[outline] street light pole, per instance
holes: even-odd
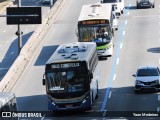
[[[20,27],[20,24],[18,24],[18,29],[17,33],[18,39],[18,53],[19,55],[22,47],[22,39]],[[18,0],[17,8],[18,7],[22,6],[21,5],[21,0]]]

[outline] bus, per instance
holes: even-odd
[[[81,42],[96,42],[97,46],[97,52],[99,57],[103,57],[112,56],[113,52],[113,41],[114,31],[112,25],[113,27],[112,10],[112,5],[110,4],[105,4],[95,3],[97,4],[83,5],[82,7],[80,15],[78,21],[78,41]]]
[[[46,91],[48,96],[48,110],[56,112],[57,111],[83,111],[90,110],[94,101],[98,96],[98,83],[99,79],[98,62],[98,58],[96,50],[96,45],[95,43],[83,42],[77,42],[75,43],[71,43],[60,45],[53,54],[47,62],[45,66],[45,73],[43,77],[43,83],[46,87]]]
[[[16,97],[14,93],[8,92],[0,92],[0,105],[1,117],[0,115],[1,119],[2,120],[17,120],[20,118],[16,117],[12,117],[12,114],[9,112],[17,112],[17,106]]]

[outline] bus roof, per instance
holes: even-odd
[[[102,4],[99,3],[95,4],[83,5],[81,11],[78,21],[90,20],[101,19],[106,19],[110,20],[111,16],[112,6],[112,4]]]
[[[0,92],[0,108],[10,101],[11,99],[15,98],[15,94],[10,92]]]
[[[76,43],[71,43],[60,45],[53,54],[47,62],[46,64],[57,63],[70,62],[89,60],[90,58],[96,50],[96,44],[93,42],[74,42]]]

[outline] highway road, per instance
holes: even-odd
[[[16,58],[17,58],[18,54],[18,40],[16,35],[14,34],[16,33],[18,29],[17,25],[6,25],[6,18],[0,17],[0,39],[1,37],[0,44],[0,52],[1,50],[0,59],[0,80],[2,79],[10,67],[13,63]],[[48,4],[42,4],[42,1],[40,0],[21,0],[21,6],[41,6],[42,8],[42,18],[45,18],[48,14],[50,10],[50,5]],[[20,26],[22,33],[23,31],[22,40],[22,45],[24,45],[32,34],[36,28],[38,26],[33,24],[34,25],[22,25]],[[7,13],[2,13],[5,14]],[[16,6],[15,4],[14,6]]]
[[[75,114],[69,114],[65,117],[54,117],[54,113],[52,116],[55,119],[82,119],[81,114],[85,120],[92,119],[102,119],[109,118],[106,111],[116,111],[113,113],[120,114],[123,118],[127,118],[130,120],[143,120],[152,119],[156,120],[160,119],[160,118],[144,117],[145,118],[138,117],[134,118],[129,115],[129,119],[125,114],[132,113],[140,111],[141,112],[160,112],[160,97],[159,93],[148,93],[134,94],[134,77],[132,77],[138,67],[142,65],[154,65],[159,66],[160,62],[160,22],[160,1],[155,0],[155,9],[136,9],[136,4],[135,0],[125,0],[125,12],[119,19],[119,30],[115,32],[114,42],[115,44],[114,51],[114,55],[106,60],[99,60],[100,68],[101,78],[99,86],[99,98],[95,102],[93,106],[92,110],[87,113]],[[18,103],[19,111],[47,111],[47,99],[46,95],[45,88],[42,84],[42,79],[44,71],[44,66],[46,62],[55,50],[59,44],[78,41],[75,32],[80,11],[83,4],[95,3],[99,0],[67,0],[67,2],[59,14],[59,15],[44,38],[43,42],[40,45],[35,52],[33,57],[30,61],[24,72],[21,76],[17,84],[12,91],[16,93]],[[48,116],[44,115],[41,119],[44,119]],[[64,116],[63,114],[60,116]],[[125,111],[122,113],[120,112]]]

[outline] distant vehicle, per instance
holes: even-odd
[[[113,19],[113,23],[112,27],[114,30],[118,30],[118,21],[117,16],[115,12],[116,11],[112,11],[113,18],[111,19]]]
[[[112,2],[112,12],[113,10],[118,18],[120,16],[119,11],[117,5],[118,4],[113,4]]]
[[[124,10],[124,0],[101,0],[101,3],[112,3],[113,5],[117,5],[117,8],[116,13],[120,15],[123,14]]]
[[[154,90],[158,91],[160,87],[160,71],[158,67],[154,66],[141,66],[143,67],[139,67],[136,74],[132,75],[136,78],[135,85],[135,93],[140,92],[138,91],[150,90]]]
[[[111,4],[90,4],[88,5],[83,5],[83,7],[82,7],[78,21],[78,32],[77,34],[79,43],[80,42],[95,42],[97,46],[97,52],[99,57],[105,57],[112,56],[113,52],[113,41],[114,31],[112,27],[113,25],[113,19],[112,8]]]
[[[50,4],[51,0],[42,0],[43,4]]]
[[[154,0],[137,0],[136,4],[137,2],[137,9],[142,8],[148,8],[146,7],[154,8],[155,4]]]
[[[8,92],[0,92],[0,112],[17,112],[17,106],[16,97],[14,93]],[[5,117],[3,118],[0,119],[4,120],[17,120],[20,118],[16,117]],[[5,116],[5,114],[3,115]]]
[[[92,42],[78,42],[74,43],[71,43],[60,45],[56,50],[51,57],[47,62],[45,68],[45,72],[43,81],[43,85],[46,85],[46,89],[48,97],[48,109],[52,111],[62,111],[79,110],[81,111],[90,110],[94,101],[98,96],[98,83],[99,79],[98,62],[98,58],[96,50],[96,44]]]

